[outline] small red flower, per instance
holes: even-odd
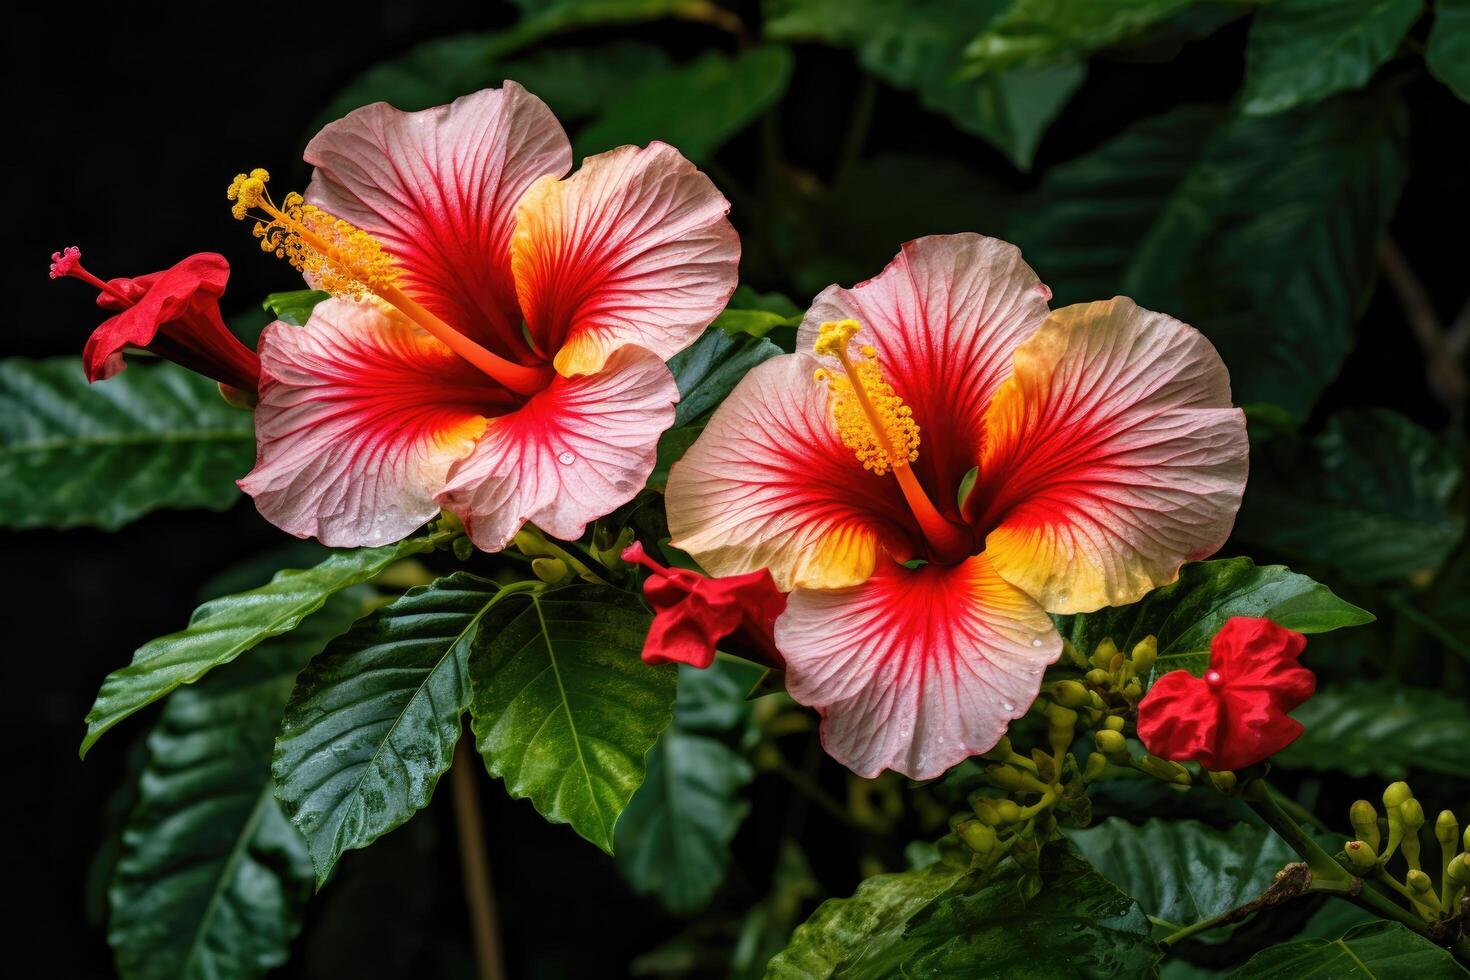
[[[1236,770],[1255,764],[1292,743],[1304,728],[1287,714],[1314,694],[1317,679],[1297,661],[1307,642],[1304,636],[1263,618],[1232,617],[1212,639],[1210,667],[1201,679],[1181,669],[1158,678],[1138,707],[1138,736],[1152,754],[1174,761],[1195,760],[1210,771]]]
[[[787,596],[776,588],[768,569],[735,576],[712,578],[690,570],[664,567],[651,559],[637,541],[621,553],[624,560],[645,566],[651,573],[643,583],[644,595],[656,613],[641,656],[647,664],[684,663],[702,669],[711,666],[718,642],[732,634],[754,653],[775,667],[783,664],[773,639],[773,622],[785,609]]]
[[[259,357],[232,334],[221,318],[218,305],[230,273],[228,263],[222,256],[212,253],[193,254],[166,270],[137,277],[102,280],[81,266],[79,249],[73,246],[53,254],[49,276],[77,278],[99,290],[98,306],[116,313],[95,330],[86,344],[82,360],[90,383],[112,377],[124,369],[123,352],[129,348],[146,350],[220,382],[230,399],[254,403],[259,379]]]

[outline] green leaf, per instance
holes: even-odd
[[[43,360],[0,359],[0,525],[12,528],[96,526],[111,531],[153,510],[164,508],[227,509],[241,497],[234,481],[251,467],[254,459],[253,416],[224,403],[215,382],[172,364],[135,364],[113,378],[89,387],[78,358],[62,357]]]
[[[1470,780],[1470,715],[1464,698],[1387,681],[1360,681],[1321,690],[1292,714],[1306,729],[1298,740],[1273,757],[1273,763],[1283,767],[1345,772],[1356,777],[1373,775],[1388,781],[1404,778],[1412,771],[1426,771]]]
[[[730,335],[747,334],[754,337],[763,337],[777,327],[798,327],[802,319],[802,312],[789,298],[777,293],[761,294],[742,284],[736,290],[725,310],[717,317],[712,326],[720,328]]]
[[[947,116],[961,129],[984,139],[1005,153],[1017,167],[1028,170],[1043,133],[1084,80],[1085,68],[1079,63],[1020,68],[967,79],[955,78],[963,42],[987,24],[1005,5],[995,0],[941,0],[924,4],[897,4],[874,0],[767,0],[767,36],[781,40],[822,42],[853,49],[865,70],[893,85],[915,92],[924,106]]]
[[[450,765],[469,697],[466,669],[469,647],[482,622],[505,590],[494,583],[463,572],[412,590],[364,619],[315,658],[297,681],[276,740],[273,771],[279,800],[309,846],[319,885],[326,881],[344,851],[364,847],[403,823],[428,804],[438,780]]]
[[[573,143],[578,158],[628,144],[644,145],[660,139],[676,147],[688,159],[701,164],[726,142],[781,99],[789,82],[793,61],[789,48],[770,46],[730,56],[710,51],[686,65],[648,77],[608,104],[601,116],[582,130]]]
[[[1274,403],[1296,420],[1304,418],[1324,386],[1334,378],[1355,342],[1355,326],[1374,278],[1379,240],[1404,182],[1404,114],[1397,99],[1378,92],[1363,97],[1343,96],[1303,111],[1266,117],[1223,116],[1212,131],[1207,125],[1211,112],[1192,106],[1137,125],[1087,158],[1055,168],[1009,231],[1063,303],[1123,293],[1146,307],[1185,317],[1210,337],[1229,367],[1237,404]]]
[[[1329,420],[1323,432],[1311,441],[1290,438],[1270,440],[1253,454],[1250,483],[1236,526],[1236,536],[1294,561],[1330,569],[1348,579],[1370,583],[1411,577],[1440,567],[1463,533],[1464,521],[1451,507],[1462,474],[1454,454],[1431,433],[1400,415],[1383,409],[1342,412]]]
[[[1155,590],[1131,606],[1103,609],[1093,613],[1054,617],[1061,634],[1082,652],[1090,653],[1102,639],[1111,638],[1125,651],[1148,635],[1156,635],[1160,649],[1153,676],[1178,668],[1201,674],[1207,664],[1210,640],[1228,618],[1235,616],[1266,617],[1287,628],[1310,635],[1373,622],[1373,615],[1338,598],[1329,588],[1283,566],[1256,566],[1249,558],[1238,558],[1185,564],[1177,582]]]
[[[1193,6],[1198,0],[1112,0],[1103,4],[1090,0],[1016,0],[964,48],[963,71],[971,75],[1001,70],[1020,64],[1053,64],[1063,60],[1086,56],[1095,50],[1138,33],[1153,24]]]
[[[767,980],[818,980],[836,975],[842,964],[855,960],[871,948],[881,948],[899,938],[908,920],[967,876],[965,871],[941,863],[919,870],[874,876],[863,881],[851,897],[826,900],[793,934],[789,945],[769,962],[766,974]]]
[[[1067,836],[1098,871],[1125,892],[1134,897],[1149,915],[1183,926],[1214,917],[1256,898],[1271,885],[1275,872],[1296,859],[1295,853],[1267,827],[1241,822],[1223,831],[1194,820],[1151,820],[1140,826],[1116,817],[1084,830],[1069,831]]]
[[[539,594],[508,596],[504,602],[508,618],[498,635],[480,634],[473,644],[470,662],[471,710],[478,748],[491,775],[503,778],[512,797],[529,799],[549,822],[568,823],[582,836],[611,854],[616,821],[645,777],[645,758],[671,720],[677,675],[671,666],[649,667],[639,658],[650,620],[638,596],[603,586],[576,585]]]
[[[674,720],[648,757],[647,778],[627,806],[615,833],[615,853],[619,869],[638,894],[656,894],[674,914],[689,915],[705,906],[723,881],[729,864],[729,844],[749,809],[739,795],[755,776],[750,764],[713,734],[733,733],[751,710],[743,698],[750,679],[744,665],[722,659],[704,671],[681,665]]]
[[[270,293],[263,302],[262,307],[278,319],[296,326],[305,325],[316,305],[329,297],[328,293],[318,290],[298,290],[296,291]]]
[[[150,760],[139,784],[139,801],[124,833],[123,848],[110,893],[112,913],[108,935],[119,975],[130,980],[257,976],[285,962],[313,881],[305,843],[287,821],[273,797],[270,770],[271,742],[297,670],[332,637],[348,627],[359,606],[354,597],[336,596],[302,629],[264,643],[252,657],[171,698],[147,741]]]
[[[695,441],[708,418],[751,368],[783,351],[769,340],[759,337],[728,333],[716,325],[706,331],[693,345],[671,358],[668,364],[680,392],[680,402],[676,405],[674,426],[664,432],[659,441],[657,463],[649,479],[649,486],[660,487],[667,483],[669,469]]]
[[[826,903],[795,933],[791,946],[771,963],[767,977],[812,977],[873,978],[903,976],[1069,977],[1074,976],[1152,976],[1161,954],[1149,938],[1149,924],[1140,906],[1095,871],[1065,841],[1046,845],[1039,862],[1040,892],[1030,899],[1017,898],[1023,872],[1010,860],[989,872],[970,872],[957,877],[941,863],[920,871],[869,879],[852,899]]]
[[[1424,0],[1277,0],[1260,11],[1252,22],[1247,50],[1247,71],[1243,94],[1243,112],[1263,116],[1311,104],[1338,93],[1365,87],[1375,71],[1391,57],[1423,9]]]
[[[1310,939],[1276,945],[1258,953],[1239,969],[1230,974],[1231,980],[1275,980],[1282,977],[1329,977],[1333,980],[1393,980],[1410,977],[1420,980],[1448,980],[1470,976],[1470,972],[1459,966],[1449,952],[1400,924],[1380,921],[1356,927],[1337,940]]]
[[[656,894],[671,911],[682,916],[697,912],[707,904],[724,879],[730,859],[729,845],[750,807],[739,795],[755,774],[748,763],[720,740],[670,727],[657,744],[647,759],[647,779],[629,802],[616,829],[617,866],[638,894]]]
[[[1427,40],[1426,64],[1432,74],[1451,89],[1462,100],[1470,102],[1470,0],[1436,0],[1434,21]]]
[[[88,728],[79,750],[82,757],[109,728],[184,684],[194,683],[214,668],[231,661],[264,640],[293,630],[307,617],[317,612],[331,595],[367,581],[401,558],[430,551],[447,536],[437,533],[385,546],[336,553],[311,569],[281,571],[268,584],[249,591],[210,600],[197,608],[185,630],[150,641],[136,651],[130,664],[107,675],[86,720]]]

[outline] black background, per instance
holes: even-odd
[[[415,42],[450,32],[504,26],[515,15],[498,4],[391,2],[339,9],[313,4],[202,8],[131,5],[97,15],[61,6],[11,13],[6,45],[4,347],[6,357],[75,353],[99,318],[86,288],[46,278],[48,255],[64,245],[81,245],[91,270],[106,277],[157,270],[196,250],[222,251],[233,266],[227,313],[273,290],[300,288],[288,267],[262,258],[250,236],[229,217],[223,189],[236,171],[262,165],[280,175],[281,189],[305,183],[298,152],[318,111],[350,76]],[[129,720],[81,763],[76,756],[84,716],[102,677],[142,642],[183,625],[202,581],[241,558],[284,542],[244,501],[226,514],[156,513],[113,535],[84,531],[7,534],[0,555],[4,576],[5,873],[24,974],[69,977],[110,976],[96,854],[117,820],[115,792],[125,784],[152,714]],[[653,901],[631,897],[606,857],[485,779],[481,787],[508,962],[512,976],[618,976],[630,959],[680,929]],[[287,976],[468,976],[470,956],[447,793],[440,793],[428,812],[364,853],[349,854],[337,879],[311,908]],[[1413,122],[1412,177],[1392,230],[1447,316],[1455,311],[1466,284],[1464,145],[1470,114],[1443,89],[1422,77],[1407,87]],[[1225,101],[1239,88],[1245,27],[1238,23],[1163,65],[1100,60],[1041,148],[1036,170],[1085,151],[1132,121],[1187,101]],[[1360,346],[1318,412],[1353,404],[1386,404],[1436,428],[1445,421],[1423,387],[1423,364],[1392,295],[1380,288],[1365,318]],[[837,157],[856,81],[849,55],[803,48],[781,126],[792,159],[821,175]],[[906,93],[882,90],[869,148],[943,152],[1020,190],[1033,185],[992,150],[918,109]],[[763,779],[756,784],[754,814],[737,838],[732,907],[756,897],[770,869],[771,822],[785,791]],[[857,876],[843,832],[811,813],[814,864],[829,892],[849,894]],[[722,37],[697,26],[663,25],[633,32],[665,42],[680,56]],[[737,176],[755,154],[744,137],[721,156]]]

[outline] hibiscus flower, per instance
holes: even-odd
[[[659,434],[671,425],[678,390],[664,361],[692,342],[723,308],[736,283],[739,241],[726,216],[730,206],[707,178],[669,145],[627,146],[587,158],[570,178],[571,149],[564,131],[543,102],[509,81],[440,107],[407,114],[379,102],[326,126],[307,146],[304,159],[316,169],[306,193],[272,201],[264,170],[239,175],[229,190],[236,218],[253,218],[263,249],[291,261],[313,285],[331,291],[302,328],[275,322],[262,333],[257,465],[240,483],[266,518],[290,533],[335,546],[379,545],[401,538],[445,508],[459,517],[480,549],[502,549],[526,521],[567,540],[641,490],[653,466]]]
[[[1228,375],[1214,347],[1192,327],[1121,298],[1048,311],[1049,292],[1010,244],[974,234],[911,241],[880,275],[851,289],[831,287],[818,296],[800,328],[796,353],[764,362],[743,379],[669,477],[666,500],[672,541],[717,577],[768,569],[789,600],[774,629],[791,696],[821,713],[823,745],[835,758],[865,778],[890,768],[918,780],[936,776],[966,757],[989,750],[1035,699],[1045,666],[1058,657],[1062,644],[1048,614],[1080,613],[1133,601],[1175,579],[1182,563],[1212,554],[1228,537],[1246,480],[1247,450],[1244,416],[1231,405]]]

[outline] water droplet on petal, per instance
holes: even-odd
[[[1043,645],[1043,640],[1039,637],[1033,639],[1032,644],[1033,647],[1038,648]]]
[[[575,455],[569,451],[562,451],[557,458],[560,463],[564,465],[571,465],[575,460]]]
[[[1002,705],[1003,710],[1009,713],[1014,712],[1015,708],[1014,704],[1007,702],[1002,702],[1001,707]]]

